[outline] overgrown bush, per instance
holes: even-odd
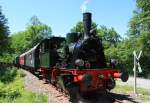
[[[0,66],[0,81],[5,84],[7,84],[11,82],[16,78],[17,74],[17,69],[15,68],[8,68],[10,67],[7,68],[3,67],[2,69]]]
[[[24,78],[25,74],[21,69],[17,70],[16,68],[0,68],[0,103],[18,103],[22,102],[23,103],[42,103],[46,102],[47,98],[45,95],[43,95],[33,93],[25,90],[24,85],[22,78],[23,76]],[[37,99],[36,100],[37,95],[38,95],[39,98]]]

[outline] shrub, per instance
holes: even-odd
[[[15,68],[8,68],[6,69],[0,69],[0,103],[21,103],[19,102],[26,103],[45,103],[47,99],[47,97],[45,95],[37,94],[30,92],[25,90],[24,85],[22,78],[23,76],[24,78],[25,74],[22,70],[18,70]],[[38,100],[37,98],[38,96]]]

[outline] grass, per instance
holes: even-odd
[[[6,69],[0,68],[0,103],[21,103],[19,102],[24,103],[46,103],[47,99],[47,96],[45,95],[40,94],[36,94],[26,90],[24,87],[24,83],[22,79],[25,75],[22,70],[18,70],[15,68],[8,68]]]
[[[47,97],[45,95],[37,94],[31,92],[27,92],[25,91],[22,93],[22,97],[18,98],[13,101],[13,103],[20,103],[21,100],[21,103],[45,103],[47,99]]]
[[[132,86],[126,85],[117,84],[115,88],[114,87],[113,92],[120,93],[129,94],[133,94],[133,92],[134,88]],[[150,100],[150,90],[148,89],[141,88],[137,88],[138,96],[139,99],[143,101],[147,101]]]

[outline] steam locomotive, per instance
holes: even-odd
[[[36,72],[40,73],[38,74],[41,78],[45,78],[47,80],[56,87],[67,93],[69,92],[78,93],[76,92],[83,94],[91,92],[100,91],[110,90],[114,88],[115,86],[115,78],[120,78],[125,83],[128,79],[128,74],[124,72],[121,72],[113,68],[107,67],[101,38],[98,37],[95,30],[91,29],[91,22],[92,22],[91,18],[92,14],[88,12],[84,13],[83,12],[83,17],[84,33],[68,33],[66,37],[67,38],[61,37],[53,37],[47,38],[43,40],[31,49],[28,51],[18,56],[15,61],[16,66],[20,66],[21,67],[29,70],[33,72],[33,73]]]

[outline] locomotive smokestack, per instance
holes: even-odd
[[[92,14],[88,12],[84,12],[86,13],[83,13],[83,19],[84,33],[84,38],[86,38],[90,37],[91,23],[92,22],[91,18]]]

